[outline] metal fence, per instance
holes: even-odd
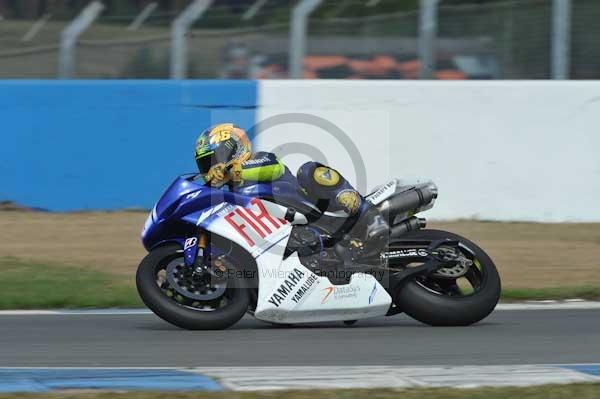
[[[34,21],[5,18],[0,21],[0,78],[54,78],[58,77],[87,78],[285,78],[289,77],[320,78],[413,79],[421,77],[439,79],[538,79],[559,78],[600,79],[600,0],[520,0],[459,5],[446,4],[443,0],[420,0],[421,9],[379,14],[374,11],[380,2],[376,0],[347,0],[355,9],[359,4],[370,11],[364,16],[344,17],[344,0],[300,0],[291,7],[268,7],[269,0],[258,0],[240,15],[222,15],[213,11],[209,19],[202,14],[216,5],[210,0],[196,0],[180,15],[165,15],[146,9],[136,16],[104,18],[98,1],[96,11],[87,9],[87,22],[83,12],[71,20],[54,20],[49,15]],[[333,9],[334,13],[321,13],[319,9]],[[195,5],[200,9],[190,10]]]
[[[492,76],[510,79],[542,79],[551,77],[552,1],[513,1],[504,3],[489,4],[484,7],[470,5],[450,7],[440,7],[438,18],[438,35],[439,39],[472,40],[477,42],[476,48],[472,49],[473,53],[482,55],[477,59],[481,62],[472,63],[471,67],[483,70],[493,68]],[[455,57],[457,62],[468,62],[458,53]]]

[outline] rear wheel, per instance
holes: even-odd
[[[439,270],[435,273],[427,276],[419,277],[400,286],[395,293],[394,301],[397,306],[410,316],[424,323],[434,326],[465,326],[478,322],[490,314],[498,302],[501,291],[500,279],[496,268],[490,257],[479,247],[469,240],[456,234],[439,230],[418,230],[402,235],[399,239],[421,240],[428,241],[444,239],[458,240],[460,244],[459,248],[461,257],[466,261],[463,265],[452,268]]]
[[[153,250],[143,259],[137,270],[136,283],[139,295],[145,304],[157,315],[166,321],[179,327],[192,330],[205,330],[224,329],[234,324],[243,317],[248,308],[249,302],[249,295],[241,278],[227,278],[231,273],[223,273],[223,278],[208,278],[202,274],[195,275],[184,264],[183,253],[180,246],[174,244],[160,247]],[[227,268],[233,267],[227,260],[219,258],[218,261]]]

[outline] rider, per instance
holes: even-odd
[[[209,128],[202,132],[196,142],[195,159],[200,172],[207,184],[219,188],[227,184],[233,192],[249,183],[262,182],[274,182],[290,174],[289,170],[273,153],[263,152],[253,153],[251,144],[244,130],[231,123],[224,123]],[[304,196],[328,219],[335,219],[343,221],[340,225],[352,235],[354,231],[361,231],[353,237],[373,243],[382,244],[390,229],[377,210],[366,201],[362,197],[336,170],[316,162],[307,162],[300,167],[296,176],[298,184]]]

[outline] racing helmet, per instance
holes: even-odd
[[[225,123],[210,127],[202,132],[197,138],[195,150],[195,158],[199,171],[203,176],[206,182],[210,182],[212,186],[219,187],[228,182],[230,178],[229,169],[236,164],[239,165],[250,158],[252,149],[250,141],[247,136],[245,131],[239,127],[231,123]]]

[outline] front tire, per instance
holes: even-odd
[[[166,295],[165,291],[157,284],[157,273],[173,260],[183,256],[180,245],[170,244],[153,249],[142,261],[138,268],[136,276],[136,284],[139,295],[146,306],[162,319],[181,328],[192,330],[214,330],[228,328],[241,319],[249,307],[249,295],[241,278],[231,278],[227,280],[227,301],[225,306],[209,311],[204,311],[185,305]]]
[[[492,260],[479,246],[467,239],[456,234],[439,230],[418,230],[403,235],[397,239],[434,240],[445,239],[458,240],[466,249],[477,263],[477,267],[479,275],[479,286],[473,292],[463,296],[459,295],[454,296],[445,294],[429,287],[424,281],[412,280],[400,286],[395,293],[395,303],[407,314],[417,320],[432,326],[465,326],[473,324],[485,318],[493,311],[499,300],[501,291],[500,279],[496,268]],[[475,263],[470,267],[476,267]]]

